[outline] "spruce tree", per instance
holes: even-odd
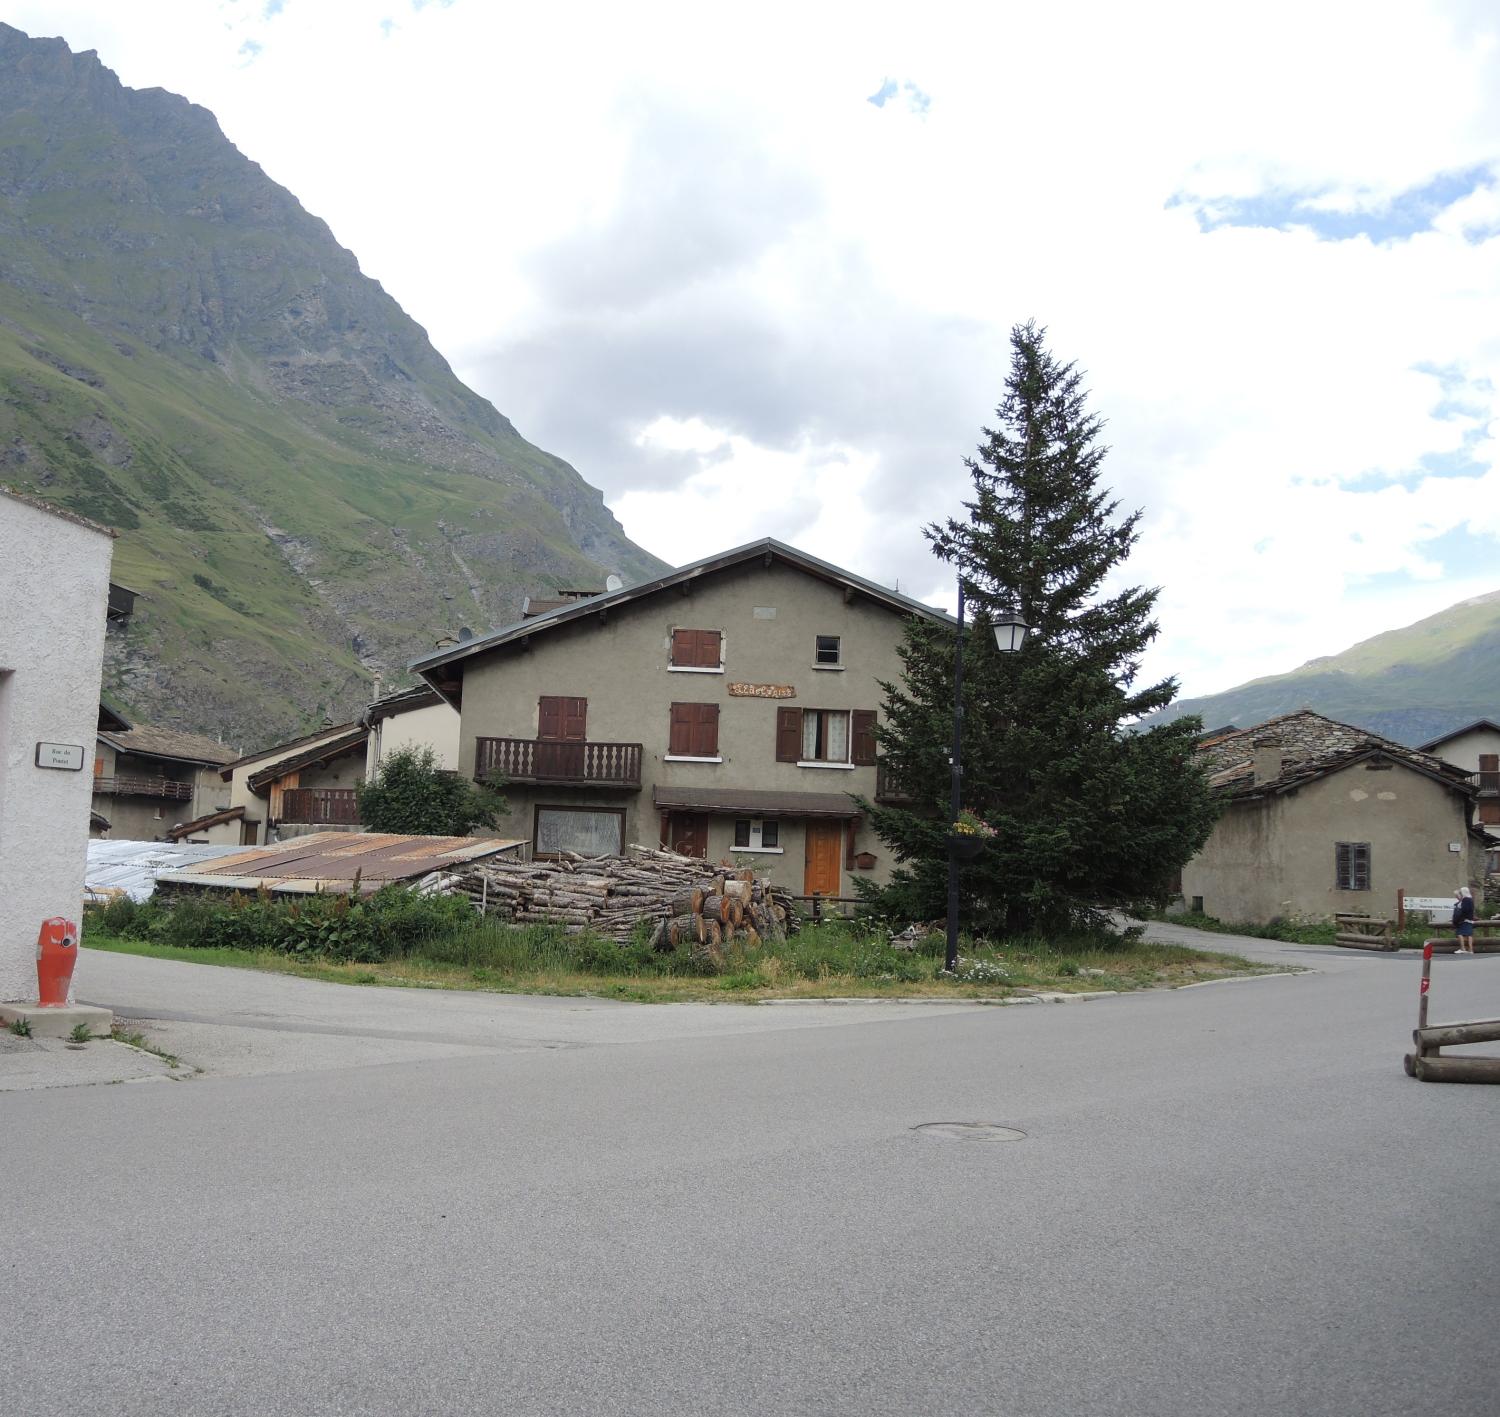
[[[972,618],[964,634],[963,802],[998,830],[976,861],[961,868],[964,928],[992,935],[1094,924],[1098,910],[1164,898],[1178,870],[1206,841],[1216,812],[1191,753],[1198,722],[1190,718],[1138,733],[1130,721],[1168,706],[1177,691],[1174,679],[1138,684],[1140,657],[1157,633],[1153,612],[1158,591],[1141,586],[1108,592],[1105,582],[1136,542],[1140,511],[1125,515],[1098,478],[1107,451],[1076,366],[1059,363],[1045,348],[1045,330],[1029,323],[1013,328],[1011,366],[997,419],[968,465],[974,490],[966,519],[949,519],[924,531],[938,555],[962,575]],[[880,903],[902,918],[936,919],[945,909],[955,641],[953,627],[913,620],[901,648],[903,682],[887,685],[881,739],[888,773],[911,795],[909,806],[864,806],[900,863]],[[1013,609],[1033,628],[1019,653],[999,653],[989,624]]]

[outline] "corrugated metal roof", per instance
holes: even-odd
[[[412,880],[523,846],[520,840],[362,833],[321,832],[298,837],[269,847],[236,848],[232,860],[208,861],[160,873],[158,879],[176,884],[246,889],[265,887],[276,892],[323,893],[348,892],[358,876],[362,895],[390,882]]]
[[[154,893],[159,872],[235,854],[255,851],[254,847],[99,839],[91,839],[88,843],[84,898],[107,898],[111,892],[122,891],[133,900],[144,901]]]

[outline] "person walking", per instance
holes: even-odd
[[[1452,923],[1455,930],[1458,952],[1473,956],[1475,952],[1473,945],[1475,907],[1470,888],[1462,885],[1455,892],[1455,905],[1453,909]]]

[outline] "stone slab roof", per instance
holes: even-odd
[[[238,751],[205,736],[184,731],[138,723],[127,730],[103,730],[97,736],[122,753],[218,766],[234,761]]]
[[[1437,757],[1405,746],[1365,729],[1324,717],[1310,710],[1301,710],[1274,718],[1255,726],[1206,738],[1195,751],[1207,771],[1210,785],[1217,793],[1234,798],[1278,794],[1373,755],[1386,758],[1467,791],[1468,775]],[[1280,771],[1260,783],[1256,782],[1256,754],[1267,748],[1281,753]]]

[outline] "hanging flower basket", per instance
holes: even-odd
[[[949,849],[955,859],[961,861],[972,861],[980,855],[985,845],[997,835],[996,829],[970,809],[965,808],[960,810],[946,838]]]
[[[977,835],[952,832],[947,835],[946,839],[949,850],[954,859],[963,862],[973,861],[981,854],[989,838]]]

